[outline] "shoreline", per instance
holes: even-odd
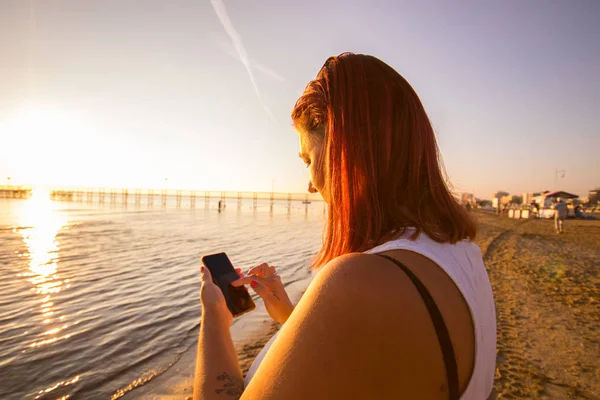
[[[159,400],[192,400],[195,363],[196,358],[197,344],[195,343],[184,354],[179,361],[161,375],[146,384],[127,393],[123,398],[128,399]],[[261,327],[253,332],[243,341],[234,345],[238,355],[238,360],[244,377],[256,356],[272,336],[280,328],[277,323],[264,320]]]
[[[197,340],[194,341],[188,350],[184,352],[180,359],[163,373],[143,385],[129,391],[119,398],[126,400],[132,399],[155,400],[192,400],[193,384],[196,360],[197,346]],[[235,320],[230,330],[237,354],[244,378],[256,356],[268,341],[278,330],[280,325],[272,320],[266,310],[262,300],[255,300],[256,308],[250,313],[243,315],[239,320]],[[301,279],[285,287],[293,304],[297,304],[301,296],[310,282],[311,276],[305,279]]]

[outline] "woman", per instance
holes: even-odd
[[[434,132],[416,92],[396,71],[375,57],[346,53],[329,58],[315,79],[308,84],[291,115],[300,140],[300,155],[310,170],[309,192],[319,192],[328,205],[328,217],[322,246],[313,265],[320,270],[297,305],[293,308],[274,269],[265,264],[252,269],[234,285],[250,284],[264,300],[271,317],[284,324],[255,360],[244,383],[228,329],[233,319],[218,288],[212,283],[208,269],[202,267],[201,301],[203,307],[194,393],[195,399],[434,399],[485,399],[492,396],[496,345],[495,312],[491,288],[479,248],[470,242],[475,236],[476,225],[448,191],[441,169]]]

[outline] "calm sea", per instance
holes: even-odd
[[[246,269],[262,261],[278,266],[284,282],[292,292],[301,290],[310,279],[308,264],[320,244],[324,216],[322,202],[314,202],[305,209],[305,205],[295,202],[289,211],[286,202],[275,205],[272,214],[268,203],[259,202],[256,210],[249,200],[240,208],[234,203],[219,214],[214,205],[194,209],[115,207],[94,207],[81,204],[52,202],[45,196],[38,195],[28,200],[0,199],[0,399],[108,399],[120,397],[126,393],[135,399],[135,389],[169,369],[187,349],[195,345],[201,311],[199,303],[199,259],[202,254],[226,251],[236,266]],[[237,338],[242,338],[257,317],[250,313],[235,320],[232,328]]]

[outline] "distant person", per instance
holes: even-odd
[[[532,212],[534,215],[539,217],[539,204],[535,202],[532,202],[531,205]]]
[[[469,212],[470,212],[472,208],[471,203],[467,202],[465,206],[466,210]]]
[[[555,220],[555,229],[557,234],[564,233],[564,222],[567,216],[568,212],[567,204],[561,198],[557,198],[554,208],[555,210],[554,214]]]
[[[283,325],[256,358],[244,381],[229,330],[233,318],[207,268],[201,268],[201,291],[202,313],[194,391],[194,399],[232,398],[301,400],[342,399],[378,399],[483,400],[492,393],[496,362],[496,319],[492,290],[479,247],[473,243],[477,225],[448,189],[440,164],[434,131],[419,98],[410,85],[392,68],[375,57],[347,53],[329,58],[314,80],[309,83],[291,113],[300,141],[300,154],[310,171],[309,193],[319,192],[329,207],[322,246],[312,265],[318,272],[296,307],[291,304],[275,268],[264,263],[249,270],[247,275],[234,282],[234,286],[250,284],[263,300],[271,318]]]
[[[222,200],[219,200],[218,205],[218,211],[221,212],[223,208],[223,204]]]

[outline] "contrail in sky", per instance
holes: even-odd
[[[248,56],[242,42],[241,38],[235,29],[228,15],[224,2],[221,0],[211,0],[212,5],[225,30],[231,39],[234,45],[238,55],[248,74],[259,101],[271,119],[275,122],[278,122],[274,116],[265,103],[261,95],[253,74]]]
[[[271,78],[280,82],[289,84],[288,80],[270,68],[253,60],[249,58],[250,65],[253,70],[261,72]],[[222,48],[223,52],[239,61],[239,56],[237,51],[231,46],[221,41],[217,41],[217,45]]]

